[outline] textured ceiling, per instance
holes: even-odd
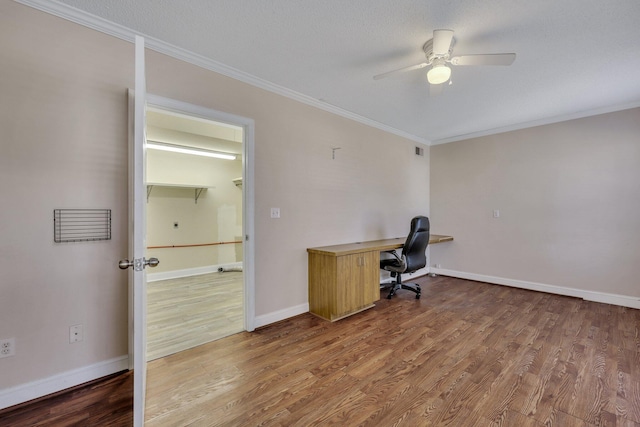
[[[346,111],[433,143],[500,130],[640,105],[640,0],[542,0],[538,1],[510,0],[221,0],[63,0],[62,2],[138,32],[202,56],[262,80],[340,108]],[[417,70],[374,81],[373,75],[425,61],[421,46],[432,37],[433,29],[451,29],[455,31],[454,54],[515,52],[518,56],[511,67],[453,67],[452,81],[439,96],[429,96],[425,70]]]

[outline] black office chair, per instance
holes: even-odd
[[[421,289],[418,283],[402,283],[402,273],[411,273],[426,266],[426,249],[429,241],[430,233],[430,223],[428,218],[424,216],[418,216],[412,219],[410,232],[403,246],[401,258],[395,251],[386,251],[395,257],[380,260],[380,268],[391,272],[391,276],[396,278],[395,282],[380,285],[383,287],[391,286],[391,290],[387,297],[389,300],[400,289],[410,290],[416,294],[416,299],[419,299],[421,295]]]

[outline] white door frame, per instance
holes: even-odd
[[[242,208],[243,222],[243,234],[244,238],[243,251],[244,304],[244,330],[249,331],[255,330],[255,273],[254,202],[254,120],[188,103],[147,93],[147,106],[175,113],[229,124],[243,128],[243,154],[242,158],[243,178],[243,204]]]

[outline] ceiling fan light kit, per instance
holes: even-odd
[[[428,40],[422,47],[426,57],[426,62],[391,71],[374,76],[374,81],[395,73],[430,67],[427,73],[427,80],[432,85],[439,85],[448,81],[451,76],[451,69],[447,64],[455,66],[482,65],[494,65],[507,66],[512,64],[516,57],[516,53],[479,54],[452,56],[452,51],[455,40],[453,37],[453,30],[434,30],[432,39]]]
[[[451,69],[444,64],[435,64],[427,73],[427,79],[429,83],[435,85],[444,83],[448,81],[451,75]]]

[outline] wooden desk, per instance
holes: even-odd
[[[395,238],[312,248],[307,249],[309,260],[309,302],[310,312],[330,321],[335,321],[372,307],[379,298],[380,292],[380,252],[401,248],[407,238]],[[452,236],[436,235],[431,235],[429,241],[430,245],[453,240]]]

